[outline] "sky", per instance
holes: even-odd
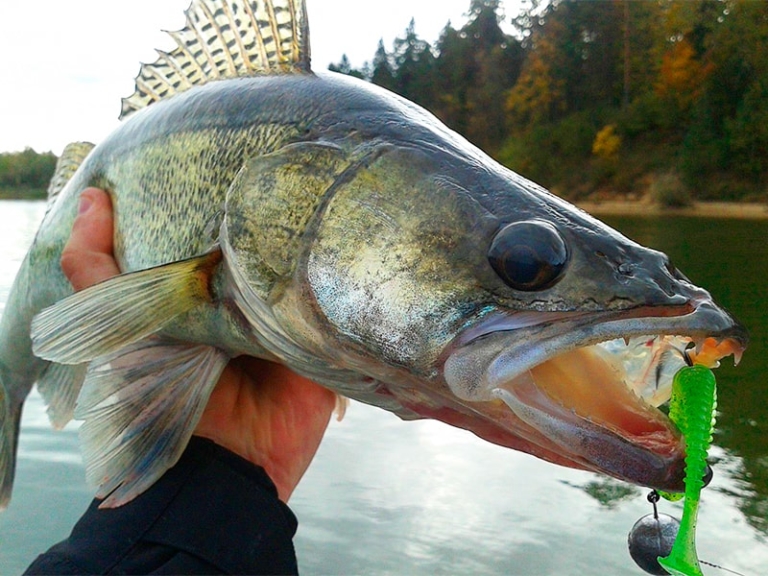
[[[98,143],[117,126],[121,97],[131,95],[140,61],[155,61],[154,48],[171,49],[174,41],[159,31],[180,29],[184,23],[183,12],[190,0],[135,0],[119,2],[115,0],[45,0],[37,2],[3,0],[0,6],[0,152],[17,151],[29,146],[39,152],[52,151],[57,154],[71,141],[84,140]],[[403,34],[411,18],[415,18],[416,32],[422,39],[434,43],[449,20],[457,27],[463,24],[471,0],[389,0],[383,3],[360,0],[308,0],[313,68],[323,69],[346,53],[354,67],[372,59],[380,38],[390,50],[394,38]],[[507,13],[516,0],[506,0]]]

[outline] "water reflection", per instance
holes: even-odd
[[[607,222],[637,241],[666,252],[693,282],[707,288],[717,301],[748,327],[750,344],[741,364],[736,369],[728,359],[717,372],[718,386],[718,420],[714,442],[732,456],[738,457],[738,465],[729,460],[716,465],[715,473],[723,473],[724,463],[728,464],[726,473],[736,480],[732,495],[737,497],[740,509],[753,527],[768,535],[768,389],[768,312],[768,221],[706,220],[691,218],[606,218]]]
[[[31,244],[44,212],[42,202],[22,201],[12,202],[0,201],[0,254],[0,312],[4,308],[12,282],[20,266],[26,252],[26,247]]]
[[[601,478],[592,480],[581,486],[573,486],[582,490],[606,508],[614,509],[623,501],[637,498],[641,493],[640,489],[632,485],[609,478]]]
[[[342,423],[333,423],[313,465],[290,503],[301,521],[295,544],[303,574],[470,574],[575,575],[591,574],[640,575],[626,551],[626,534],[637,519],[651,511],[643,490],[587,473],[565,469],[481,441],[470,434],[435,422],[404,422],[381,410],[354,404]],[[701,499],[698,542],[702,558],[749,576],[763,575],[768,564],[768,447],[765,439],[768,405],[765,400],[767,317],[765,310],[768,272],[768,222],[614,219],[614,223],[637,240],[667,251],[693,281],[704,285],[751,330],[752,343],[741,367],[719,369],[720,416],[714,452],[716,477]],[[32,395],[25,409],[20,440],[17,482],[11,507],[0,516],[0,574],[20,573],[36,555],[65,535],[90,501],[91,490],[85,486],[75,427],[56,433],[49,428],[40,396]],[[42,204],[0,202],[0,305],[4,298],[43,212]],[[664,511],[680,516],[681,505],[663,503]]]
[[[642,490],[592,474],[556,467],[533,458],[487,444],[462,431],[431,422],[404,423],[389,414],[361,405],[353,405],[345,422],[334,423],[305,482],[299,487],[292,504],[301,521],[297,543],[301,568],[307,574],[329,573],[398,574],[466,573],[539,575],[640,574],[626,553],[626,534],[638,518],[652,511]],[[768,550],[736,506],[739,482],[728,476],[738,459],[715,447],[714,456],[725,464],[702,500],[698,541],[702,558],[752,576],[762,574],[768,562]],[[664,512],[681,516],[681,504],[661,503]]]

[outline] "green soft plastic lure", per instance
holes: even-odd
[[[715,419],[716,397],[716,383],[714,375],[710,369],[700,364],[683,368],[674,376],[669,416],[681,431],[686,443],[684,509],[679,531],[669,556],[657,558],[660,565],[671,574],[677,576],[703,576],[696,551],[695,534],[700,493],[704,485],[707,452],[711,442]]]

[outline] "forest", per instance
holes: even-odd
[[[365,78],[419,103],[505,165],[568,199],[647,196],[666,206],[686,205],[693,200],[767,201],[768,197],[768,3],[746,0],[646,0],[552,1],[528,0],[520,14],[504,17],[502,0],[471,0],[465,23],[457,29],[448,22],[434,46],[419,38],[413,19],[389,50],[380,42],[372,60],[360,69],[352,69],[346,56],[330,69]]]
[[[28,147],[23,152],[5,153],[0,153],[0,199],[9,198],[38,199],[45,198],[46,190],[55,168],[57,158],[52,152],[38,153]]]
[[[470,0],[465,22],[459,28],[448,22],[434,46],[419,37],[413,19],[389,49],[380,41],[371,61],[355,70],[345,55],[329,69],[366,79],[394,91],[426,107],[440,119],[507,166],[570,200],[649,197],[667,206],[685,205],[694,200],[768,201],[768,2],[745,0],[599,0],[595,1],[525,0],[520,14],[505,15],[502,0]],[[29,151],[0,154],[0,196],[42,195],[55,163],[55,155]]]

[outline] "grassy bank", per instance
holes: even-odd
[[[694,202],[687,206],[676,208],[669,207],[643,200],[608,199],[603,201],[580,201],[575,203],[578,207],[595,216],[640,216],[647,217],[670,216],[688,216],[714,218],[752,219],[768,219],[768,204],[762,203],[716,202]]]
[[[0,200],[45,200],[47,196],[46,190],[41,188],[17,187],[0,187]]]

